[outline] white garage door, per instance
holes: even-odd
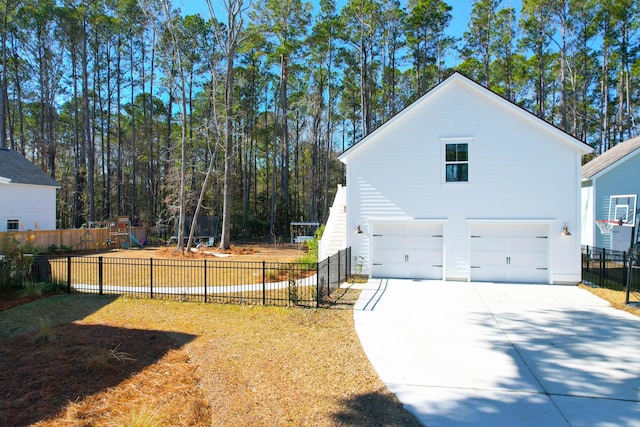
[[[375,224],[372,228],[371,249],[372,277],[401,278],[432,279],[442,279],[443,275],[442,265],[443,261],[442,249],[443,245],[442,224],[436,224],[413,222],[415,223],[391,224]]]
[[[536,224],[532,225],[492,224],[472,224],[470,231],[470,280],[475,281],[487,281],[533,283],[549,283],[549,245],[548,226]]]

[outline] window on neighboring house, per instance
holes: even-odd
[[[465,143],[447,143],[445,146],[445,182],[469,182],[469,144]]]
[[[7,220],[7,231],[14,231],[19,230],[19,220],[12,219],[8,219],[10,220]]]

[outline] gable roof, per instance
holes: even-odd
[[[590,179],[609,168],[619,161],[626,158],[630,155],[634,154],[640,154],[640,137],[636,137],[622,142],[611,148],[605,152],[584,165],[582,167],[582,179]]]
[[[46,186],[60,187],[60,184],[50,177],[41,169],[26,158],[19,152],[15,150],[0,148],[0,184],[5,183],[13,183]]]
[[[447,88],[456,84],[461,84],[468,90],[472,91],[481,95],[494,102],[497,102],[506,107],[516,115],[532,122],[544,128],[548,131],[557,136],[563,141],[583,154],[586,154],[593,151],[593,148],[555,126],[536,116],[532,113],[481,85],[457,71],[456,70],[453,74],[433,88],[365,137],[338,156],[338,159],[343,162],[355,152],[360,150],[370,140],[376,135],[392,125],[402,116],[406,114],[424,102],[428,102],[439,93],[447,90]]]

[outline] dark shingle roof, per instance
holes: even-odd
[[[9,149],[0,148],[0,177],[7,178],[13,183],[59,187],[60,185],[53,179],[47,175],[44,171],[24,157],[20,152]]]
[[[640,137],[636,137],[625,141],[611,148],[604,153],[582,166],[581,170],[583,179],[589,179],[626,156],[632,153],[640,148]]]

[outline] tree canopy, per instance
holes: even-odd
[[[335,157],[456,70],[591,145],[598,154],[635,135],[640,104],[640,15],[637,0],[523,0],[519,11],[496,0],[473,0],[465,32],[455,37],[449,32],[454,10],[446,0],[349,0],[339,9],[335,1],[267,0],[212,2],[208,16],[184,15],[167,0],[0,0],[0,146],[19,150],[61,183],[58,199],[58,227],[67,228],[124,215],[166,237],[195,212],[224,219],[229,239],[285,236],[290,221],[326,221],[336,186],[344,180],[342,166]]]

